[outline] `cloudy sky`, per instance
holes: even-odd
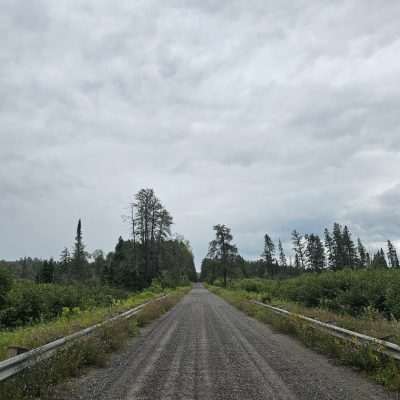
[[[175,218],[175,230],[191,241],[198,265],[206,253],[214,223],[229,224],[242,256],[255,257],[261,253],[265,231],[287,243],[293,227],[303,232],[319,232],[336,220],[347,224],[372,247],[387,238],[400,240],[400,2],[396,0],[379,1],[199,0],[128,0],[124,1],[94,0],[0,0],[0,259],[14,259],[21,256],[58,257],[62,247],[72,245],[77,219],[81,216],[87,248],[112,250],[119,235],[128,235],[120,216],[136,191],[151,186]]]

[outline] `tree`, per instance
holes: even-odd
[[[161,242],[171,235],[170,231],[173,220],[170,214],[163,206],[159,199],[156,197],[153,189],[141,189],[135,196],[135,202],[131,204],[131,223],[135,256],[135,269],[138,255],[137,244],[140,248],[141,256],[141,267],[140,272],[144,277],[146,282],[151,283],[151,280],[159,274],[159,267],[161,246]]]
[[[345,265],[345,255],[343,243],[342,228],[338,223],[334,223],[333,230],[332,238],[333,240],[333,264],[332,268],[333,270],[337,270],[342,269]]]
[[[325,240],[325,246],[327,253],[327,265],[329,269],[335,269],[335,259],[334,246],[334,242],[332,237],[328,229],[326,227],[324,232]]]
[[[60,264],[64,267],[66,267],[70,264],[71,260],[71,256],[68,248],[66,246],[62,251],[60,257]]]
[[[292,235],[293,249],[295,253],[295,264],[296,268],[299,268],[304,269],[305,267],[305,258],[304,249],[303,236],[295,230],[292,233]]]
[[[387,268],[387,263],[383,249],[382,248],[377,252],[375,253],[373,258],[371,266],[374,268]]]
[[[74,250],[72,260],[72,279],[78,280],[87,278],[87,270],[86,272],[87,260],[85,251],[85,247],[83,242],[82,227],[81,219],[79,219],[77,229],[77,234],[76,234]]]
[[[284,251],[281,240],[279,238],[278,242],[279,260],[279,265],[282,267],[287,267],[287,259],[285,254]]]
[[[365,248],[360,239],[361,238],[358,238],[357,243],[358,260],[358,264],[359,268],[364,268],[368,266],[368,259],[369,257],[367,252]]]
[[[54,278],[55,268],[53,258],[48,261],[46,260],[44,261],[37,277],[37,282],[40,283],[52,283],[54,282]]]
[[[265,234],[264,239],[264,250],[261,256],[266,264],[270,266],[274,263],[275,257],[275,246],[272,240],[268,234]]]
[[[307,268],[315,272],[320,272],[324,269],[325,265],[325,252],[323,244],[319,236],[314,234],[310,234],[305,236],[306,242],[306,247],[305,252],[307,260]]]
[[[213,227],[215,231],[216,238],[209,243],[209,248],[207,257],[213,260],[218,261],[221,266],[222,270],[224,286],[225,288],[227,285],[227,279],[229,268],[232,264],[233,259],[237,254],[237,247],[232,243],[233,237],[230,229],[225,225],[218,224]]]
[[[387,242],[388,250],[387,254],[389,262],[389,265],[393,268],[399,268],[400,266],[396,248],[395,247],[389,239]]]
[[[356,250],[355,247],[353,240],[352,240],[350,231],[346,225],[343,230],[342,239],[343,251],[344,259],[343,266],[353,268],[355,268],[358,263]]]

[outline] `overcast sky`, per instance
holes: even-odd
[[[191,241],[198,266],[206,253],[214,223],[230,225],[242,256],[255,258],[262,252],[264,232],[287,243],[294,227],[302,232],[319,232],[336,220],[346,223],[372,247],[387,239],[400,240],[400,1],[221,0],[153,1],[0,0],[0,259],[14,259],[22,256],[57,257],[63,247],[72,245],[78,217],[82,218],[85,241],[89,250],[112,250],[118,237],[129,231],[120,218],[135,192],[144,187],[152,187],[175,218],[174,229]]]

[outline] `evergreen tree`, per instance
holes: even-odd
[[[399,268],[400,266],[396,248],[395,247],[389,239],[387,242],[388,250],[387,257],[388,255],[389,265],[393,268]]]
[[[225,225],[218,224],[213,228],[216,234],[216,238],[210,242],[209,247],[208,253],[208,257],[212,260],[218,261],[222,269],[222,271],[224,286],[225,288],[227,285],[227,278],[229,269],[232,265],[233,261],[237,254],[237,247],[232,243],[233,237],[230,229]]]
[[[21,279],[28,279],[29,276],[28,271],[27,260],[25,256],[22,262]]]
[[[334,223],[332,238],[333,240],[333,264],[332,268],[333,270],[337,270],[341,269],[346,265],[345,258],[345,253],[343,243],[343,239],[342,230],[341,226],[337,223]]]
[[[85,251],[85,247],[83,242],[82,227],[81,221],[79,218],[77,229],[77,234],[76,234],[74,250],[72,260],[72,274],[71,278],[78,280],[87,278],[87,273],[86,269],[87,264],[87,260]]]
[[[327,267],[330,269],[335,269],[335,261],[334,246],[334,242],[332,237],[328,229],[326,227],[324,232],[325,240],[325,246],[327,254]]]
[[[279,260],[279,265],[282,267],[287,267],[287,259],[285,254],[284,251],[281,240],[279,238],[278,242]]]
[[[320,272],[324,269],[325,263],[325,252],[323,244],[319,236],[314,234],[310,234],[305,236],[306,242],[306,247],[305,252],[307,260],[307,268],[315,272]]]
[[[358,264],[359,268],[364,268],[368,266],[368,259],[369,257],[364,246],[359,238],[358,237],[357,244],[358,260]]]
[[[354,243],[351,237],[351,235],[350,231],[346,225],[343,230],[342,237],[342,242],[344,259],[343,266],[345,267],[349,267],[354,269],[357,265],[358,264],[357,255]]]
[[[295,230],[292,233],[292,235],[293,249],[295,253],[295,264],[296,268],[299,268],[304,269],[305,267],[305,261],[304,246],[303,239],[302,235]]]
[[[64,267],[68,266],[71,261],[71,256],[68,248],[66,246],[62,251],[60,257],[60,264]]]
[[[374,268],[387,268],[387,263],[383,249],[381,249],[374,255],[371,266]]]
[[[54,282],[54,278],[55,268],[53,259],[48,260],[50,261],[45,260],[42,265],[41,269],[39,271],[36,281],[39,283],[52,283]]]
[[[275,246],[272,240],[268,234],[265,234],[264,239],[264,250],[261,256],[266,264],[266,265],[270,266],[274,264],[273,263],[275,258]]]

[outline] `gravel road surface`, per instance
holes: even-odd
[[[395,395],[387,393],[383,388],[370,382],[360,374],[348,368],[335,365],[325,357],[307,349],[293,338],[272,331],[268,326],[248,317],[202,287],[198,285],[172,310],[143,331],[142,335],[130,343],[125,351],[114,356],[109,367],[93,371],[69,385],[65,399],[94,399],[105,400],[118,399],[169,400],[188,399],[211,400],[215,399],[322,400],[377,400],[396,399]]]

